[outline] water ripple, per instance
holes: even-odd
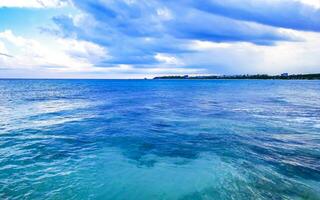
[[[240,199],[320,199],[320,81],[314,81],[149,81],[129,80],[0,80],[0,199]]]

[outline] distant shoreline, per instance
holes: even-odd
[[[181,76],[165,76],[155,77],[152,79],[157,80],[166,79],[187,80],[320,80],[320,73],[318,74],[300,74],[288,75],[286,72],[285,74],[272,76],[264,74],[250,75],[226,75],[198,76],[191,76],[187,75]]]
[[[250,75],[217,75],[195,76],[191,76],[187,75],[181,76],[160,76],[152,78],[128,78],[124,79],[118,78],[120,79],[114,78],[116,79],[106,78],[14,78],[16,77],[10,78],[0,78],[0,80],[320,80],[320,73],[316,73],[318,74],[302,74],[286,75],[288,74],[276,75],[272,76],[264,74]]]

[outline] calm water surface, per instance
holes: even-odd
[[[58,80],[0,80],[0,199],[49,199],[154,200],[163,199],[167,200],[230,199],[240,200],[261,199],[277,199],[320,200],[320,81],[310,81],[202,80],[198,81],[188,80]]]

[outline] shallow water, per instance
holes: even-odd
[[[320,81],[192,80],[0,80],[0,199],[99,199],[122,200],[135,199],[139,200],[176,199],[180,200],[215,199],[320,199]]]

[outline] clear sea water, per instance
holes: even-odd
[[[320,81],[228,80],[0,80],[0,199],[51,199],[146,200],[191,200],[208,199],[220,200],[280,199],[315,200],[320,199]]]

